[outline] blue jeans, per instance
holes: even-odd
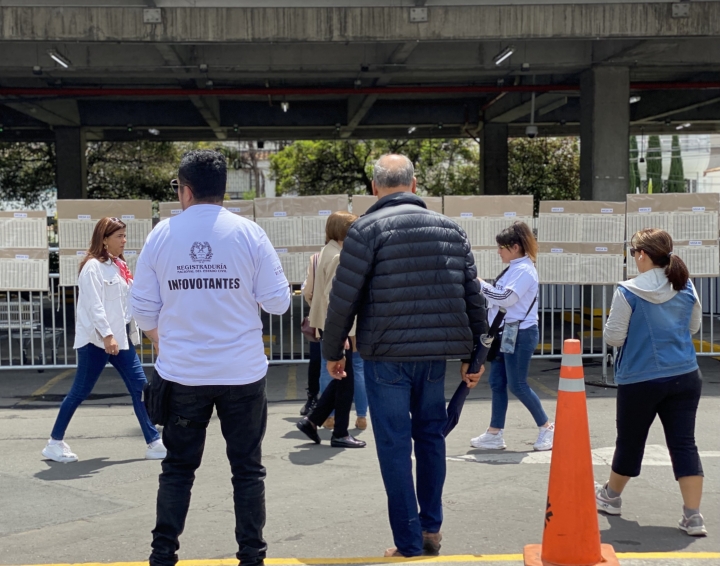
[[[89,396],[108,360],[119,373],[131,395],[134,411],[139,422],[145,440],[148,444],[160,438],[160,434],[150,421],[142,399],[142,391],[147,380],[134,346],[129,341],[129,350],[119,350],[118,355],[108,355],[105,350],[90,343],[77,349],[78,367],[72,387],[62,403],[51,434],[51,438],[62,441],[70,421],[79,405]]]
[[[504,429],[508,404],[508,388],[525,406],[530,412],[538,427],[543,425],[549,420],[536,393],[528,386],[527,381],[530,361],[538,343],[539,337],[538,326],[519,330],[514,353],[510,354],[499,353],[496,359],[492,362],[490,371],[489,382],[492,392],[492,413],[490,427]]]
[[[358,352],[352,352],[352,364],[354,372],[354,399],[356,413],[358,417],[367,417],[368,401],[364,373],[364,363]],[[332,380],[332,378],[327,370],[327,361],[323,356],[322,360],[320,376],[320,392],[322,393]]]
[[[373,429],[381,472],[387,494],[389,518],[395,545],[403,556],[420,556],[423,552],[422,532],[439,533],[443,517],[441,499],[446,472],[444,428],[447,420],[444,390],[446,361],[410,362],[389,362],[365,361],[365,372],[367,391],[372,417]],[[416,461],[417,491],[413,483],[412,459],[413,441]]]

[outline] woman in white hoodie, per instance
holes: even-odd
[[[694,436],[696,415],[702,387],[694,346],[690,336],[700,329],[702,312],[699,300],[685,264],[673,251],[673,240],[667,232],[657,229],[645,229],[635,234],[631,240],[630,254],[636,264],[639,275],[635,279],[619,283],[603,334],[608,345],[620,347],[615,363],[615,381],[618,385],[617,396],[617,439],[609,482],[596,486],[597,508],[611,515],[621,515],[621,493],[630,479],[639,475],[646,441],[651,424],[658,415],[663,426],[675,476],[683,498],[683,513],[678,525],[680,529],[693,536],[705,536],[707,532],[699,510],[702,494],[703,472]]]

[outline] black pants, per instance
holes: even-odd
[[[167,456],[162,463],[157,502],[157,520],[152,543],[151,566],[174,566],[177,562],[178,539],[184,528],[196,471],[201,463],[206,437],[206,427],[216,406],[223,436],[226,442],[226,453],[231,466],[235,517],[235,534],[239,549],[236,556],[243,566],[257,566],[263,564],[267,548],[263,535],[266,516],[264,482],[266,471],[261,462],[261,447],[267,421],[266,378],[252,384],[231,386],[185,386],[174,383],[170,395],[170,419],[163,431],[163,441],[167,450]]]
[[[352,365],[352,349],[344,351],[347,361],[345,369],[347,376],[341,380],[332,379],[320,398],[317,405],[308,417],[310,421],[320,427],[333,411],[335,411],[335,421],[333,435],[337,438],[342,438],[348,436],[348,429],[354,393],[354,373]]]
[[[322,360],[321,355],[321,349],[320,342],[309,342],[309,355],[310,353],[308,368],[308,385],[307,390],[309,395],[316,396],[320,393],[320,376]]]
[[[643,382],[618,386],[617,399],[617,435],[616,446],[611,469],[619,475],[637,477],[640,472],[648,432],[657,414],[662,424],[676,479],[689,476],[702,476],[703,472],[695,440],[695,427],[696,415],[702,387],[699,371],[695,371],[677,376],[669,380]]]

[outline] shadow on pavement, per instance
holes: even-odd
[[[141,458],[114,461],[104,457],[85,460],[81,460],[77,462],[65,464],[48,460],[44,461],[48,468],[35,474],[36,478],[47,481],[67,480],[88,478],[102,469],[111,466],[137,462],[146,460]]]
[[[331,459],[346,449],[330,447],[329,444],[325,445],[319,445],[311,444],[311,447],[294,452],[290,452],[287,457],[292,464],[304,466],[315,465],[321,464]]]
[[[687,535],[678,529],[667,526],[640,526],[637,521],[626,520],[621,517],[606,515],[611,528],[601,531],[601,538],[603,543],[612,544],[616,552],[660,552],[679,551],[685,549],[694,542],[695,538]]]

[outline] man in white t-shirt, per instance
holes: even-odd
[[[267,363],[262,340],[262,324],[257,305],[270,314],[283,315],[290,303],[290,290],[279,260],[264,231],[256,224],[222,208],[227,178],[226,160],[219,152],[205,150],[188,152],[181,161],[177,182],[173,180],[184,213],[159,223],[150,234],[138,261],[131,298],[134,316],[140,328],[150,337],[159,352],[156,364],[156,375],[170,382],[169,419],[162,433],[167,452],[159,480],[156,527],[153,531],[151,566],[174,566],[178,560],[179,536],[184,529],[195,472],[201,463],[208,423],[216,407],[231,467],[236,521],[237,557],[244,566],[262,566],[268,548],[262,536],[265,522],[264,469],[261,460],[261,445],[267,422],[266,379]]]

